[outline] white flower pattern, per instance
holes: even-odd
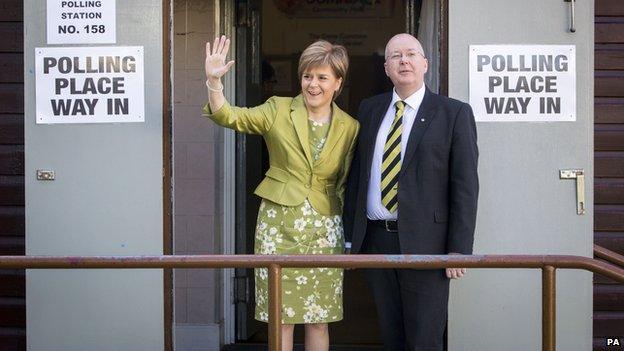
[[[278,212],[274,209],[272,208],[266,212],[268,217],[271,218],[275,218],[275,217],[277,213]]]
[[[307,224],[307,221],[303,217],[295,220],[294,224],[294,228],[300,232],[302,232],[305,228]]]

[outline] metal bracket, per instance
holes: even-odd
[[[570,29],[569,29],[571,33],[575,33],[576,32],[575,23],[575,4],[576,0],[564,0],[564,2],[569,2],[570,4],[570,20],[571,24],[570,25]]]
[[[585,194],[584,169],[568,169],[566,170],[560,170],[560,179],[576,179],[577,207],[577,215],[584,215],[586,212]]]

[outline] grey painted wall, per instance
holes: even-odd
[[[561,1],[524,0],[451,0],[449,6],[449,67],[450,95],[468,102],[468,46],[474,44],[576,44],[577,72],[577,122],[531,123],[523,122],[501,123],[477,123],[480,157],[479,171],[481,186],[475,244],[475,254],[571,254],[591,257],[593,238],[593,70],[594,1],[576,1],[577,33],[569,33],[569,4]],[[452,283],[449,323],[449,350],[504,350],[511,351],[539,350],[541,346],[541,275],[539,270],[480,270],[472,269],[464,279]],[[557,274],[557,350],[590,350],[592,333],[592,290],[591,273],[560,270]],[[585,187],[588,212],[585,216],[576,216],[576,197],[574,180],[558,180],[558,169],[585,168],[587,178]]]
[[[144,46],[145,123],[56,125],[35,125],[35,108],[34,47],[46,47],[46,0],[26,0],[24,4],[25,44],[25,100],[26,254],[32,255],[158,255],[163,253],[162,122],[162,0],[117,1],[117,43],[109,46]],[[27,341],[29,350],[163,350],[163,276],[161,270],[29,270],[27,274]],[[56,171],[56,180],[48,182],[36,181],[35,169],[50,169]]]

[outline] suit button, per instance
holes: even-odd
[[[311,186],[310,184],[305,184],[305,187],[309,189]]]

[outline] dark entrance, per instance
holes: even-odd
[[[307,45],[320,38],[346,46],[350,59],[349,73],[343,91],[336,104],[355,117],[360,101],[364,98],[390,90],[392,86],[383,69],[385,43],[392,35],[402,32],[418,33],[418,24],[422,5],[421,1],[380,1],[371,5],[348,5],[322,1],[247,1],[237,1],[236,68],[237,95],[236,102],[238,106],[256,106],[272,95],[285,96],[296,96],[300,90],[297,67],[300,54]],[[268,156],[261,137],[237,134],[237,206],[237,253],[252,253],[256,218],[260,199],[252,193],[268,167]],[[345,271],[344,321],[330,324],[330,338],[333,350],[341,345],[345,348],[364,349],[364,345],[380,345],[376,314],[371,296],[361,270]],[[254,293],[253,270],[239,269],[237,273],[236,335],[238,343],[246,343],[245,349],[249,349],[251,343],[267,343],[267,325],[254,320]],[[303,328],[295,328],[295,343],[303,343]]]

